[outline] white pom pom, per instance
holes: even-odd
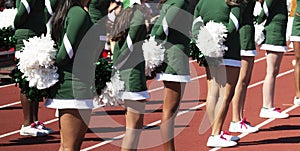
[[[256,2],[253,13],[254,16],[258,16],[261,12],[262,10],[262,6],[260,2],[258,1],[256,1]]]
[[[150,40],[145,40],[142,46],[145,62],[146,75],[148,75],[150,76],[152,71],[154,71],[156,67],[157,67],[163,63],[164,59],[165,48],[160,44],[159,44],[152,38],[148,39]]]
[[[95,106],[95,104],[98,106],[117,106],[121,104],[122,104],[122,102],[119,98],[120,92],[124,90],[125,88],[125,82],[120,80],[120,75],[118,70],[110,79],[111,81],[106,83],[106,86],[102,92],[102,94],[100,95],[98,100],[93,101],[97,103],[94,103]]]
[[[24,41],[24,46],[20,53],[16,56],[19,60],[18,67],[23,74],[23,78],[26,78],[29,82],[29,86],[31,87],[35,87],[38,89],[43,89],[48,88],[55,84],[58,80],[57,67],[54,66],[54,61],[56,54],[57,50],[54,47],[55,42],[51,39],[50,35],[44,36],[42,35],[41,37],[37,37],[29,38],[28,41]]]
[[[14,19],[17,13],[17,9],[15,8],[11,9],[5,9],[1,12],[0,13],[0,19],[1,17],[0,25],[0,29],[4,27],[8,27],[10,26],[14,28]]]
[[[228,29],[221,23],[216,23],[212,21],[210,21],[205,25],[207,26],[201,26],[199,32],[196,42],[197,47],[199,48],[202,53],[206,56],[215,58],[222,57],[223,57],[224,53],[228,50],[228,48],[225,44],[224,46],[225,39],[227,36]]]
[[[264,26],[265,22],[261,23],[263,24],[256,24],[254,25],[255,29],[255,41],[256,45],[261,45],[261,43],[265,40],[265,36],[263,32],[264,30]]]

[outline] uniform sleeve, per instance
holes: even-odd
[[[134,16],[130,24],[130,28],[128,33],[133,41],[133,43],[135,43],[145,39],[146,35],[146,30],[144,29],[146,29],[144,24],[145,22],[144,15],[139,11],[137,11],[134,15]]]
[[[57,66],[63,66],[71,62],[71,61],[74,57],[76,53],[77,48],[81,40],[87,31],[90,25],[89,24],[88,15],[85,11],[76,9],[71,9],[68,14],[67,18],[66,19],[66,32],[63,38],[63,41],[61,46],[58,51],[56,58],[56,62]]]
[[[239,6],[234,6],[236,7],[232,7],[231,10],[230,14],[229,15],[229,22],[227,27],[228,33],[229,34],[234,33],[232,32],[237,32],[239,28],[241,11],[241,7]]]
[[[147,32],[146,27],[144,24],[145,21],[144,16],[140,11],[136,11],[130,23],[130,27],[128,33],[128,35],[123,45],[121,46],[120,51],[121,52],[118,56],[114,57],[115,61],[114,61],[117,65],[118,66],[123,66],[118,64],[125,59],[128,54],[129,51],[124,51],[122,50],[130,49],[130,46],[134,46],[135,43],[139,42],[143,42],[143,40],[145,40]],[[130,38],[130,39],[127,38],[131,37]]]
[[[169,25],[168,24],[172,23],[173,21],[176,17],[178,13],[181,9],[185,2],[186,1],[176,1],[176,3],[174,3],[167,8],[165,16],[160,16],[158,21],[157,22],[157,23],[161,23],[163,25],[154,25],[157,27],[155,27],[156,29],[151,32],[151,36],[155,36],[155,37],[160,39],[163,40],[166,38],[165,28]],[[168,25],[163,26],[164,24],[165,23]]]
[[[44,11],[46,16],[45,17],[46,24],[48,22],[51,17],[51,15],[52,17],[54,13],[57,6],[58,0],[45,0],[45,6],[46,6]]]
[[[17,12],[17,13],[14,20],[14,24],[15,28],[19,28],[27,19],[29,15],[30,11],[30,10],[34,5],[36,1],[37,0],[20,0],[19,2],[19,0],[16,2]]]
[[[203,26],[203,22],[200,22],[200,20],[197,20],[201,17],[200,14],[200,9],[202,4],[201,2],[203,1],[199,1],[197,5],[196,6],[194,13],[194,18],[192,29],[193,38],[196,38],[199,32],[200,28],[200,26]]]
[[[274,5],[275,7],[275,4],[279,1],[281,0],[264,0],[263,7],[263,9],[262,9],[260,14],[259,15],[257,19],[257,23],[260,24],[269,16],[269,10],[271,10]]]

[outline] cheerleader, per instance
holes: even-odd
[[[290,38],[291,42],[293,42],[294,49],[295,53],[296,61],[294,68],[295,70],[294,74],[296,90],[296,95],[294,98],[294,104],[296,105],[300,105],[300,27],[299,29],[300,21],[300,0],[297,0],[297,4],[295,13],[294,14],[294,20],[292,29],[292,33]]]
[[[82,49],[79,44],[92,25],[89,15],[84,9],[84,7],[89,0],[64,0],[62,1],[58,1],[57,9],[53,17],[52,32],[52,36],[58,47],[55,63],[58,68],[59,80],[50,90],[50,97],[46,100],[45,105],[46,107],[51,108],[58,109],[60,134],[61,138],[59,150],[80,150],[81,145],[88,127],[91,110],[93,107],[93,94],[91,88],[92,84],[94,81],[92,63],[89,62],[90,58],[83,59],[82,53],[88,54],[92,54],[90,49],[86,48],[83,50],[90,50],[82,52]],[[84,67],[79,67],[81,70],[78,71],[78,62],[84,63]]]
[[[45,16],[44,12],[45,4],[45,0],[34,1],[36,0],[17,0],[16,3],[17,13],[15,17],[14,24],[16,31],[15,30],[16,46],[16,53],[18,53],[24,46],[23,40],[27,40],[32,37],[36,36],[40,36],[42,34],[46,33]],[[25,94],[21,92],[20,97],[21,102],[23,111],[23,116],[24,120],[20,131],[20,135],[39,136],[43,136],[53,132],[55,131],[45,127],[42,123],[38,121],[38,115],[39,101],[33,101],[27,98]],[[38,98],[41,100],[44,98]],[[30,86],[25,86],[28,87]]]
[[[206,70],[207,76],[208,90],[206,104],[207,110],[207,114],[209,119],[212,124],[212,130],[211,135],[208,139],[207,144],[208,147],[228,147],[237,145],[238,137],[232,136],[222,132],[221,130],[227,113],[230,102],[233,96],[236,84],[238,80],[239,72],[241,64],[240,49],[240,42],[238,30],[239,29],[240,11],[240,4],[233,0],[202,0],[197,3],[194,14],[193,33],[194,37],[199,38],[208,38],[200,35],[197,37],[201,26],[205,25],[211,20],[218,23],[222,23],[227,28],[228,32],[227,38],[224,43],[228,48],[220,62],[214,59],[210,59],[206,57],[207,64]],[[209,51],[207,50],[200,50],[201,51]]]
[[[234,96],[232,100],[232,111],[233,109],[232,118],[232,122],[230,123],[229,132],[257,132],[258,128],[251,126],[249,122],[247,122],[243,115],[246,94],[247,92],[247,88],[251,79],[251,76],[254,63],[254,58],[256,55],[256,50],[254,38],[253,12],[256,1],[254,0],[249,0],[247,3],[243,4],[242,10],[240,30],[239,29],[241,48],[241,67],[238,82],[236,86]]]
[[[258,24],[259,24],[265,21],[265,39],[260,48],[260,50],[266,50],[266,60],[267,64],[266,75],[264,80],[263,89],[263,106],[261,109],[259,117],[263,118],[286,118],[290,115],[281,112],[279,108],[274,107],[274,97],[276,76],[277,76],[279,71],[280,65],[283,55],[283,53],[287,51],[286,42],[286,30],[288,17],[288,13],[287,9],[286,0],[265,0],[263,3],[263,8],[257,20]]]
[[[164,63],[163,63],[160,71],[156,75],[156,80],[163,81],[165,88],[165,95],[163,105],[163,109],[161,121],[161,132],[163,144],[165,150],[175,150],[174,139],[174,121],[178,111],[180,103],[185,87],[185,83],[190,81],[189,64],[188,56],[189,54],[189,49],[188,45],[190,40],[187,35],[191,26],[191,20],[189,20],[189,16],[185,15],[183,11],[187,10],[189,2],[186,0],[160,0],[160,16],[154,25],[151,32],[151,37],[153,37],[159,41],[164,41],[166,50]],[[184,22],[181,20],[184,19]]]
[[[114,50],[113,64],[119,72],[121,81],[124,81],[125,86],[125,90],[120,94],[120,99],[125,100],[126,120],[126,130],[124,138],[122,144],[122,150],[137,150],[138,143],[140,134],[142,130],[143,126],[144,113],[145,109],[145,101],[149,96],[146,85],[145,67],[145,63],[142,49],[142,45],[146,37],[146,28],[144,16],[141,11],[140,0],[123,0],[123,9],[115,19],[114,24],[111,35],[112,35],[112,40],[117,42],[116,43]]]

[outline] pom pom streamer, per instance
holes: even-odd
[[[164,59],[165,48],[161,45],[163,44],[159,44],[153,39],[155,38],[150,38],[149,40],[145,40],[142,46],[145,62],[145,72],[146,76],[151,76],[151,72],[155,70],[155,68],[159,66],[163,63]]]
[[[204,55],[205,56],[213,58],[216,58],[223,57],[224,53],[228,50],[228,48],[225,44],[224,46],[225,39],[227,36],[228,29],[221,23],[217,23],[212,21],[210,21],[205,25],[207,26],[201,26],[199,32],[198,37],[197,35],[196,45]]]
[[[120,80],[120,76],[119,71],[116,71],[112,77],[111,76],[110,82],[107,82],[105,87],[102,93],[98,98],[94,99],[94,106],[95,108],[105,106],[117,106],[123,103],[120,98],[119,100],[120,93],[125,89],[124,81],[122,81]]]
[[[0,19],[1,17],[0,25],[0,29],[6,27],[10,27],[10,26],[14,28],[14,19],[17,13],[17,9],[15,8],[11,8],[13,9],[5,9],[1,12],[0,13]]]
[[[264,40],[265,40],[265,36],[263,30],[264,32],[264,26],[265,22],[264,22],[260,24],[254,24],[255,30],[255,41],[256,45],[261,45]]]
[[[26,78],[26,79],[29,83],[29,87],[35,87],[40,90],[48,88],[54,85],[58,80],[59,75],[57,73],[57,68],[58,67],[54,66],[57,50],[54,47],[54,42],[51,38],[50,35],[44,36],[42,34],[41,38],[36,36],[32,38],[28,39],[28,41],[22,41],[24,42],[24,46],[21,51],[20,53],[16,53],[16,58],[19,59],[19,63],[17,65],[19,69],[23,74],[22,78]]]

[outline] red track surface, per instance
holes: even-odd
[[[256,59],[252,79],[248,91],[245,107],[245,115],[252,125],[257,125],[261,126],[258,133],[243,135],[237,147],[219,149],[222,150],[236,150],[251,151],[255,150],[274,151],[295,151],[300,150],[300,108],[293,105],[293,99],[295,92],[294,88],[293,69],[291,62],[294,57],[294,53],[290,52],[285,54],[281,65],[280,74],[277,79],[275,97],[275,105],[279,107],[283,110],[289,109],[290,118],[271,120],[259,118],[259,112],[262,105],[262,84],[265,74],[266,63],[264,57],[264,52],[260,52]],[[6,151],[29,150],[53,151],[59,149],[59,135],[58,124],[54,115],[55,111],[44,107],[42,103],[40,105],[39,115],[40,121],[46,122],[46,126],[53,129],[57,132],[46,137],[26,137],[20,136],[18,131],[22,123],[23,117],[21,104],[19,103],[19,90],[13,85],[0,87],[0,117],[1,121],[0,138],[0,150]],[[194,151],[217,150],[217,148],[210,148],[206,147],[206,143],[207,139],[210,134],[210,129],[198,131],[201,123],[206,124],[205,119],[206,78],[204,69],[198,66],[196,62],[191,62],[190,67],[193,81],[187,85],[181,106],[179,115],[176,120],[175,128],[176,132],[175,143],[178,151]],[[82,146],[82,150],[87,150],[118,151],[125,128],[124,112],[122,107],[111,107],[113,108],[98,109],[94,111],[90,125],[90,130],[86,135],[84,142]],[[151,98],[146,107],[147,112],[145,116],[145,125],[152,124],[144,130],[142,134],[139,146],[143,151],[162,151],[159,124],[163,95],[162,82],[150,81],[148,83],[151,94]],[[230,107],[223,129],[228,130],[229,123],[231,120],[231,109]],[[234,135],[240,135],[240,133],[234,133]],[[210,128],[205,125],[204,128]]]

